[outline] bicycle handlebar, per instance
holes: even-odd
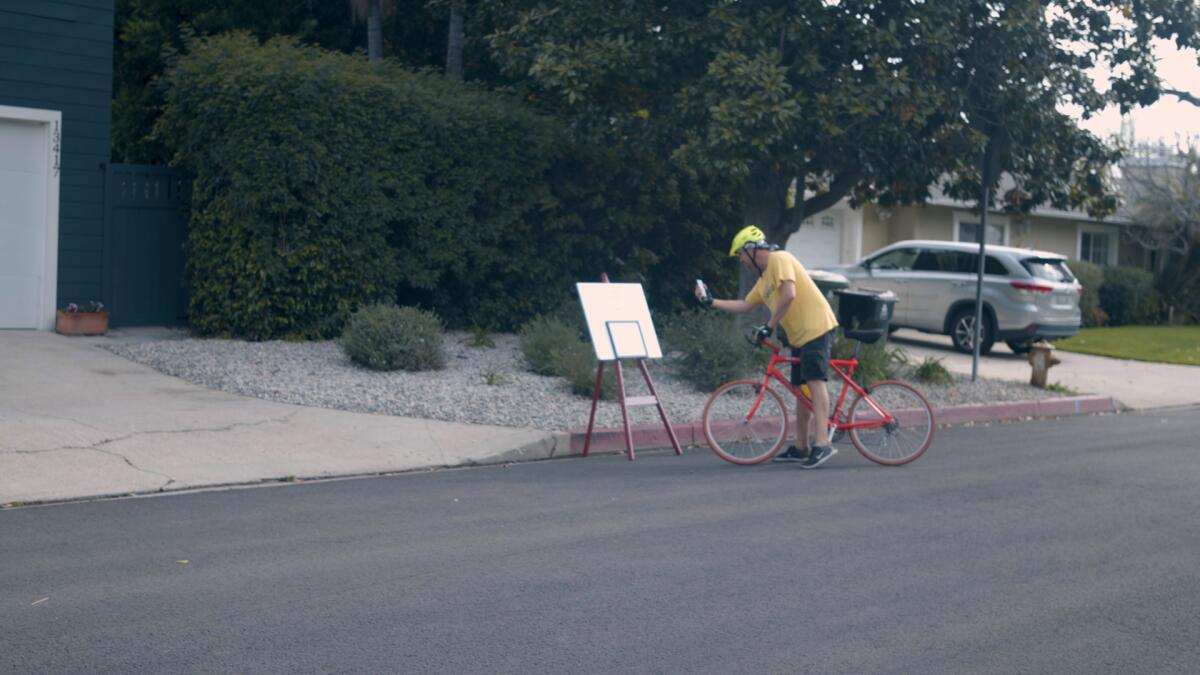
[[[762,346],[766,346],[767,347],[777,354],[781,351],[781,346],[774,343],[767,339],[759,340],[752,331],[744,336],[747,341],[756,349]]]

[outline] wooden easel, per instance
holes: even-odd
[[[635,459],[628,409],[630,406],[655,405],[669,436],[676,455],[682,455],[682,451],[674,431],[659,400],[657,393],[643,358],[636,358],[640,370],[646,382],[651,395],[643,396],[627,397],[620,357],[614,353],[614,366],[616,370],[618,397],[623,419],[627,457],[631,461]],[[588,456],[596,412],[601,390],[602,378],[605,362],[599,361],[594,385],[591,410],[587,432],[582,452],[583,458]],[[604,283],[610,283],[607,274],[602,272],[600,280]]]

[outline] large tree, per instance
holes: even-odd
[[[994,177],[1007,170],[1018,187],[996,198],[1009,209],[1029,209],[1040,204],[1084,208],[1097,216],[1112,212],[1118,204],[1104,176],[1116,154],[1059,109],[1071,103],[1088,115],[1114,102],[1125,109],[1153,101],[1160,91],[1149,39],[1156,36],[1194,47],[1199,10],[1192,0],[937,0],[693,0],[685,2],[497,0],[488,10],[497,29],[490,37],[493,55],[511,75],[528,78],[534,89],[530,96],[572,120],[576,132],[592,139],[653,149],[685,165],[716,168],[744,186],[743,221],[759,224],[778,242],[797,229],[803,218],[845,199],[889,205],[922,202],[938,184],[951,194],[975,200],[981,188],[981,158],[990,144]],[[1094,65],[1107,64],[1117,73],[1104,94],[1084,71]],[[789,208],[789,188],[796,180],[801,187],[795,208]]]
[[[1200,148],[1194,141],[1185,148],[1141,147],[1121,164],[1122,176],[1128,204],[1128,213],[1137,225],[1125,228],[1125,236],[1152,254],[1156,286],[1168,303],[1188,313],[1193,320],[1200,320]]]

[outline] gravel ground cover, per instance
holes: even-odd
[[[468,345],[468,333],[448,332],[445,341],[447,368],[428,372],[374,372],[353,365],[334,341],[297,343],[277,341],[261,342],[192,338],[108,343],[104,348],[126,358],[199,385],[232,393],[292,404],[467,423],[555,430],[587,427],[591,399],[570,394],[564,380],[529,373],[515,335],[494,335],[495,347],[481,348]],[[1060,395],[1016,382],[982,379],[975,383],[961,377],[951,386],[918,385],[935,407],[1012,400],[1051,398]],[[657,360],[648,366],[672,422],[698,421],[709,392],[696,391]],[[614,402],[601,402],[597,415],[598,427],[620,427],[620,409]],[[629,396],[647,393],[640,372],[634,367],[625,369]],[[632,423],[658,422],[654,406],[631,408]],[[840,385],[831,387],[831,396],[840,391]]]

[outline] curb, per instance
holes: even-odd
[[[962,425],[982,422],[1065,417],[1120,412],[1126,408],[1117,400],[1108,396],[1083,396],[1036,400],[1032,400],[951,406],[935,409],[937,426]],[[671,443],[662,424],[644,424],[631,426],[634,450],[669,448]],[[597,428],[593,430],[589,454],[625,453],[624,428]],[[671,423],[681,447],[706,445],[701,421],[688,423]],[[569,429],[569,448],[558,456],[581,456],[586,434],[586,428]]]
[[[471,460],[455,466],[480,466],[549,459],[565,457],[575,454],[570,451],[572,438],[571,434],[562,432],[549,433],[543,438],[528,444],[501,453],[477,460]]]

